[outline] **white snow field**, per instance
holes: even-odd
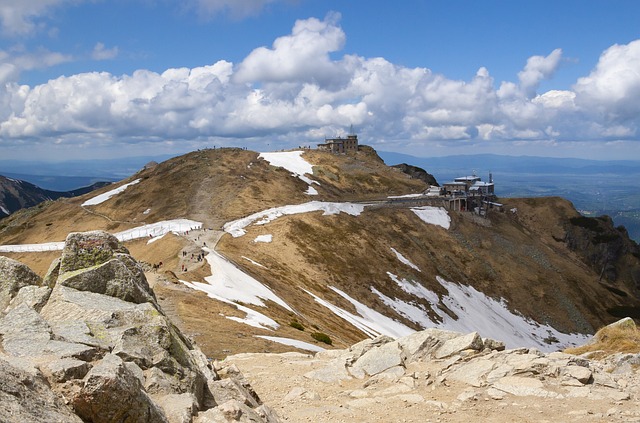
[[[440,226],[445,229],[449,229],[451,220],[450,217],[445,209],[441,207],[425,206],[415,207],[411,209],[420,219],[426,223]]]
[[[276,152],[260,153],[258,157],[264,159],[274,166],[283,168],[291,172],[293,176],[297,177],[309,185],[306,195],[318,195],[318,192],[310,185],[314,184],[321,185],[317,182],[304,175],[306,174],[313,175],[313,166],[302,158],[303,151],[290,151],[288,152]]]
[[[333,290],[354,305],[359,315],[353,314],[343,309],[332,304],[307,290],[302,289],[313,297],[316,302],[322,305],[360,330],[370,337],[374,338],[380,335],[387,335],[396,338],[404,336],[414,332],[414,330],[368,307],[352,298],[342,291],[334,287],[328,286]]]
[[[282,216],[319,211],[324,211],[323,215],[330,215],[342,212],[355,216],[360,215],[366,206],[366,204],[325,202],[317,201],[312,201],[307,203],[277,207],[265,210],[234,221],[224,223],[223,230],[235,237],[239,237],[246,234],[245,228],[252,224],[261,225],[266,224]]]
[[[130,186],[140,183],[141,179],[137,179],[105,193],[104,193],[94,197],[82,203],[82,206],[86,206],[97,205],[102,203],[108,200],[114,196],[126,190]]]
[[[211,276],[205,277],[206,283],[180,281],[190,287],[205,292],[211,298],[233,305],[246,314],[245,319],[233,316],[225,316],[226,318],[260,328],[271,328],[276,329],[280,326],[273,320],[261,313],[239,303],[244,303],[262,307],[266,307],[264,300],[270,300],[284,308],[297,314],[290,306],[267,287],[249,275],[245,273],[217,252],[208,248],[202,249],[209,253],[205,257],[211,268]]]
[[[549,352],[565,347],[583,344],[589,339],[590,335],[562,333],[547,325],[540,324],[510,311],[505,301],[493,299],[472,287],[449,282],[439,277],[435,278],[449,293],[440,299],[436,293],[413,281],[408,281],[388,273],[391,279],[407,293],[427,300],[440,321],[432,321],[423,306],[415,302],[408,302],[386,296],[373,287],[371,289],[385,304],[401,315],[424,328],[433,327],[465,333],[476,331],[482,336],[504,341],[507,348],[526,347],[535,347],[542,351]],[[459,318],[454,319],[437,306],[442,303]],[[549,337],[556,338],[558,343],[549,344],[544,340]]]

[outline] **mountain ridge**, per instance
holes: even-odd
[[[231,353],[253,351],[280,351],[292,349],[255,336],[276,335],[317,344],[310,333],[325,333],[337,347],[354,344],[367,334],[326,307],[325,303],[360,317],[371,310],[416,331],[425,325],[472,324],[458,305],[461,296],[474,295],[491,309],[519,322],[530,320],[559,332],[588,334],[616,317],[609,312],[617,307],[635,311],[638,306],[638,288],[634,280],[639,263],[630,242],[607,264],[619,270],[601,277],[582,254],[587,244],[597,250],[617,239],[593,238],[600,232],[583,237],[581,247],[572,250],[565,241],[568,230],[591,231],[569,221],[580,215],[568,201],[558,198],[526,199],[498,199],[506,205],[482,218],[471,213],[447,212],[451,222],[448,229],[421,220],[410,205],[365,206],[368,202],[387,201],[387,197],[420,194],[428,185],[384,164],[374,150],[365,148],[356,154],[338,155],[306,149],[298,153],[313,167],[307,182],[283,167],[273,166],[257,153],[239,149],[202,150],[178,157],[141,171],[116,185],[140,181],[100,205],[80,207],[90,196],[60,200],[11,216],[0,230],[0,244],[25,244],[64,239],[67,232],[100,229],[116,232],[167,219],[186,218],[201,222],[206,229],[166,236],[148,245],[148,237],[127,244],[136,258],[153,265],[163,261],[156,287],[168,309],[175,310],[186,332],[194,335],[207,355],[220,358]],[[214,276],[222,269],[194,258],[203,254],[210,259],[213,247],[220,255],[283,299],[294,313],[266,300],[266,307],[211,299],[182,282],[209,284],[206,278]],[[362,208],[360,214],[307,212],[279,217],[245,227],[246,235],[238,237],[225,233],[214,240],[227,222],[292,204],[302,205],[312,201],[348,203],[358,201]],[[277,329],[247,326],[241,305],[277,321]],[[36,253],[4,253],[27,263],[37,272],[47,271],[47,258],[38,259]],[[536,342],[553,348],[554,340],[550,333],[538,333]],[[421,297],[406,291],[411,287],[422,291]],[[624,238],[625,233],[602,232]],[[292,327],[295,320],[305,331]],[[440,210],[444,200],[434,200]]]

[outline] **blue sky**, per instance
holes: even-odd
[[[633,0],[583,1],[449,1],[215,0],[72,0],[0,0],[0,158],[57,160],[176,153],[214,146],[240,146],[262,151],[317,144],[327,137],[346,134],[352,124],[362,141],[378,149],[422,156],[486,153],[603,159],[640,159],[640,2]]]

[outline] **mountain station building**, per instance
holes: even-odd
[[[330,139],[325,139],[325,142],[321,144],[318,144],[318,150],[324,150],[329,151],[335,153],[345,153],[351,151],[358,151],[358,140],[357,135],[353,134],[349,134],[346,139],[341,137]]]

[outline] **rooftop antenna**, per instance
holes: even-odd
[[[349,135],[355,135],[354,133],[353,124],[350,125],[350,130]]]

